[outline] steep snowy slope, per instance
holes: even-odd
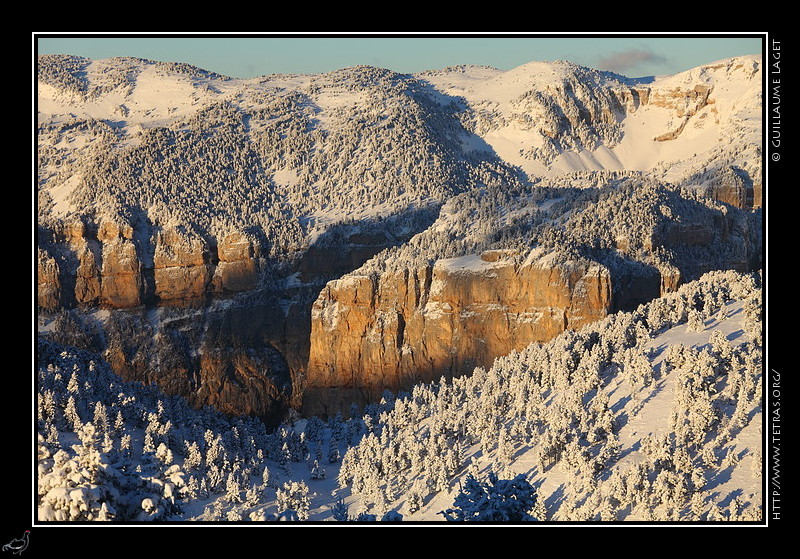
[[[672,170],[663,178],[672,181],[685,178],[689,169],[700,169],[717,159],[721,150],[736,153],[761,144],[761,56],[746,56],[716,62],[678,74],[635,79],[580,67],[568,62],[532,62],[504,72],[477,67],[466,67],[427,73],[420,76],[450,96],[462,96],[475,112],[476,131],[505,160],[519,166],[532,176],[560,174],[578,170],[618,169],[647,170],[659,167]],[[751,153],[734,158],[734,164],[744,166],[755,163]]]

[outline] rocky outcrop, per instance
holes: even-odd
[[[119,238],[102,243],[101,296],[101,303],[106,306],[116,308],[128,308],[137,306],[141,304],[142,286],[142,268],[135,246],[131,240]]]
[[[155,287],[155,295],[159,301],[187,300],[201,298],[206,294],[211,278],[210,253],[207,243],[198,235],[179,227],[166,227],[157,232],[155,236],[155,247],[153,260]]]
[[[714,100],[709,98],[713,87],[705,84],[697,84],[688,89],[676,88],[664,91],[654,90],[647,95],[648,104],[668,109],[680,120],[677,128],[654,137],[655,141],[661,142],[673,140],[678,138],[691,118],[708,105],[713,104]]]
[[[60,294],[61,288],[59,276],[59,268],[55,259],[39,247],[37,253],[37,303],[39,307],[48,310],[56,310],[60,305]]]
[[[134,229],[130,224],[109,220],[104,220],[99,224],[96,237],[99,241],[104,242],[113,240],[118,238],[122,238],[130,240],[134,238]]]
[[[47,256],[44,262],[40,255],[37,279],[39,294],[39,308],[50,311],[82,305],[100,305],[113,308],[129,308],[141,304],[143,284],[142,274],[143,270],[138,249],[133,239],[134,229],[129,225],[106,220],[96,224],[79,219],[73,219],[59,224],[55,230],[39,232],[39,253]]]
[[[655,89],[650,91],[643,97],[646,99],[645,104],[666,108],[672,111],[679,118],[692,116],[708,104],[713,104],[714,100],[709,98],[712,91],[712,86],[705,84],[694,84],[696,85],[685,88],[676,87],[668,90],[663,90]]]
[[[680,287],[681,281],[681,272],[677,267],[670,265],[662,265],[659,270],[660,282],[660,297],[676,291]]]
[[[98,253],[98,247],[96,242],[91,242],[81,239],[76,244],[76,254],[78,261],[75,283],[75,297],[78,303],[93,303],[99,301],[102,295],[101,284],[101,270],[100,266],[102,258]]]
[[[258,248],[255,242],[240,232],[234,232],[224,237],[217,247],[218,262],[212,278],[213,289],[215,293],[245,291],[253,289],[257,286],[259,268],[257,258]]]
[[[556,254],[544,255],[533,252],[524,259],[519,255],[493,252],[438,261],[432,266],[375,276],[352,274],[328,283],[312,308],[311,343],[303,402],[304,413],[324,415],[346,410],[351,402],[365,403],[378,397],[385,390],[409,389],[415,382],[426,382],[467,373],[477,366],[489,367],[496,357],[523,348],[532,342],[549,340],[568,328],[574,329],[603,317],[612,310],[612,285],[608,270],[597,263],[560,260]]]
[[[96,305],[117,309],[136,307],[146,303],[176,304],[205,298],[210,295],[222,295],[251,290],[257,288],[260,269],[260,254],[257,242],[242,232],[231,232],[216,242],[180,226],[173,226],[136,231],[130,224],[105,219],[98,224],[75,220],[61,224],[58,230],[50,232],[51,241],[43,243],[54,256],[45,257],[49,253],[40,248],[37,280],[39,307],[50,312],[65,307]]]
[[[713,199],[744,209],[752,209],[761,207],[762,201],[762,194],[761,181],[753,179],[750,174],[736,167],[728,167],[719,173],[708,185],[708,195]]]

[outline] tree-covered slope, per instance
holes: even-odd
[[[327,420],[290,418],[278,429],[268,432],[258,420],[228,417],[208,408],[193,410],[180,398],[164,396],[152,386],[121,382],[97,356],[50,342],[40,342],[37,374],[38,520],[209,520],[268,521],[280,518],[319,521],[369,520],[442,521],[469,476],[484,484],[491,471],[505,481],[520,475],[536,492],[536,506],[528,513],[539,521],[703,521],[757,521],[762,516],[762,317],[760,276],[716,271],[634,311],[612,315],[577,332],[567,332],[547,344],[534,344],[464,378],[417,386],[408,393],[386,394],[381,402]]]

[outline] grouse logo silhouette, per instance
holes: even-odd
[[[15,554],[20,554],[28,547],[29,541],[29,537],[30,531],[26,530],[21,538],[16,538],[11,541],[3,546],[3,551],[10,551]]]

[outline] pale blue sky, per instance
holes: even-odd
[[[462,64],[482,64],[507,70],[530,61],[569,60],[579,64],[634,77],[673,73],[732,56],[761,53],[764,32],[743,32],[730,36],[719,33],[685,34],[681,37],[621,34],[561,37],[550,34],[502,36],[488,33],[463,36],[444,33],[409,36],[345,36],[337,34],[324,36],[208,35],[202,38],[176,34],[165,36],[150,34],[143,36],[100,34],[81,36],[74,34],[33,32],[33,46],[37,54],[71,54],[97,59],[119,56],[131,56],[169,62],[185,62],[232,77],[246,78],[275,73],[319,73],[360,64],[365,64],[407,73]]]

